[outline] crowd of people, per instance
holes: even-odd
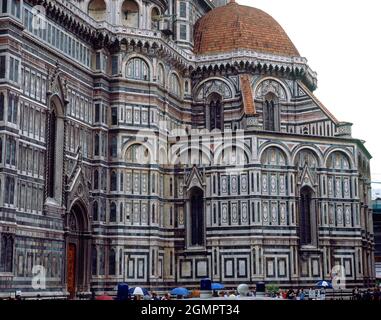
[[[356,300],[373,301],[381,301],[381,294],[380,287],[371,289],[363,290],[361,290],[356,287],[352,291],[352,300]]]

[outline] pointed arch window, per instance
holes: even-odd
[[[277,97],[274,94],[270,93],[270,94],[266,95],[263,107],[263,112],[264,130],[269,131],[280,131],[280,120],[279,105]]]
[[[301,189],[300,194],[300,206],[299,223],[299,227],[300,245],[312,245],[316,244],[316,215],[315,211],[314,194],[313,190],[310,187],[306,186]]]
[[[190,244],[193,246],[204,246],[204,213],[203,206],[204,198],[203,200],[204,195],[202,190],[196,187],[191,190],[190,195],[190,219],[191,223],[190,228]]]
[[[63,180],[62,169],[64,165],[63,161],[64,143],[65,145],[64,136],[62,133],[65,129],[65,124],[63,118],[63,107],[62,100],[57,96],[52,96],[50,103],[50,109],[47,115],[47,130],[45,130],[47,144],[46,157],[45,163],[47,168],[46,173],[46,180],[45,189],[47,197],[54,201],[58,205],[62,205],[63,185]]]

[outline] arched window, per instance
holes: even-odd
[[[13,262],[14,240],[11,234],[2,234],[0,240],[0,272],[12,272],[13,270]]]
[[[0,96],[0,121],[3,121],[4,119],[4,95],[1,91]]]
[[[190,244],[193,246],[202,246],[204,243],[204,213],[203,206],[204,198],[203,200],[204,195],[202,190],[196,187],[193,187],[190,192],[190,219],[191,223],[190,228],[191,233],[190,238]]]
[[[279,106],[277,97],[273,94],[270,94],[266,95],[265,100],[263,106],[263,114],[264,130],[271,131],[279,131],[280,129],[280,121]]]
[[[117,212],[116,204],[113,202],[111,202],[110,207],[110,222],[116,222],[116,210]]]
[[[99,175],[98,170],[95,170],[94,173],[93,181],[94,185],[93,189],[96,190],[100,189],[99,188]]]
[[[98,221],[98,203],[96,200],[93,205],[93,221]]]
[[[97,275],[98,259],[97,249],[95,245],[93,245],[92,248],[91,261],[92,259],[92,275]]]
[[[181,90],[180,81],[178,77],[175,73],[171,73],[169,81],[169,84],[170,92],[179,97],[181,96]]]
[[[116,273],[116,253],[114,249],[110,249],[109,254],[109,264],[108,262],[109,268],[109,275],[115,275]]]
[[[300,206],[299,219],[299,227],[300,245],[311,245],[316,243],[316,215],[314,211],[315,209],[314,198],[313,200],[314,192],[310,187],[306,186],[301,189],[300,193],[299,208]]]
[[[139,26],[139,7],[137,3],[135,1],[131,0],[127,0],[122,3],[121,13],[122,25],[129,27],[136,28],[140,27]]]
[[[47,153],[48,157],[47,158],[48,170],[47,193],[48,197],[53,198],[55,197],[55,189],[56,179],[55,181],[56,173],[56,160],[57,130],[57,121],[56,108],[53,102],[53,107],[51,111],[48,115],[48,149]]]
[[[113,171],[111,172],[110,181],[110,191],[117,191],[117,175],[115,171]]]
[[[158,77],[158,82],[163,88],[165,85],[165,71],[163,66],[160,62],[160,64],[158,64],[158,74],[157,79]]]
[[[145,146],[138,144],[134,144],[127,149],[126,154],[126,161],[130,163],[134,163],[145,164],[149,163],[150,159],[150,155],[149,151]]]
[[[212,94],[208,99],[209,121],[209,128],[208,128],[210,131],[215,129],[222,130],[223,128],[223,109],[221,101],[222,99],[220,95],[216,94]]]
[[[91,0],[88,6],[88,13],[94,20],[99,21],[105,21],[106,19],[107,9],[106,4],[104,0]]]
[[[148,81],[150,80],[149,68],[147,63],[142,59],[137,57],[131,59],[127,62],[126,71],[126,77],[129,79],[139,80]]]
[[[159,30],[160,26],[160,12],[158,8],[156,7],[154,7],[151,11],[151,29],[154,30]]]

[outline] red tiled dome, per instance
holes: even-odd
[[[249,49],[259,52],[285,56],[300,56],[298,51],[282,27],[269,15],[261,10],[252,7],[239,5],[234,1],[232,1],[224,6],[215,8],[197,21],[194,34],[195,44],[194,50],[196,54],[213,54],[232,51],[239,49]]]

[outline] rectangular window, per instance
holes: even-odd
[[[180,2],[180,18],[186,18],[187,16],[187,6],[186,2]]]
[[[111,107],[111,117],[112,125],[117,125],[118,123],[118,114],[117,109],[118,111],[117,107],[113,107],[112,109]]]
[[[183,24],[181,25],[180,26],[180,39],[183,40],[187,40],[187,26]]]
[[[7,13],[7,4],[8,0],[2,0],[2,13]]]
[[[94,120],[96,123],[100,121],[100,104],[98,103],[96,104],[95,105],[95,118]]]
[[[5,78],[6,62],[6,57],[4,56],[0,56],[0,78]]]
[[[116,56],[112,56],[112,75],[117,75],[118,73],[118,58],[120,57]]]
[[[20,17],[20,0],[12,0],[11,3],[11,14],[17,18],[19,19]]]
[[[29,95],[30,93],[30,72],[26,70],[24,72],[24,90],[26,95]]]
[[[96,70],[101,70],[101,54],[102,53],[98,52],[96,54]]]

